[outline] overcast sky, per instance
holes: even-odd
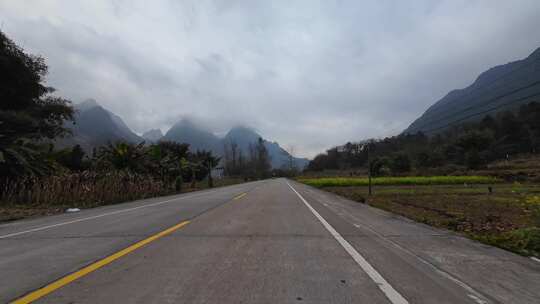
[[[310,157],[334,145],[366,138],[393,135],[403,130],[430,105],[453,89],[467,86],[483,71],[493,66],[524,58],[540,45],[540,0],[499,0],[337,1],[294,0],[224,1],[138,1],[130,0],[46,1],[0,0],[0,21],[2,30],[28,51],[45,57],[50,68],[48,83],[58,89],[57,94],[77,102],[91,98],[118,115],[137,133],[158,127],[164,132],[181,117],[191,117],[205,124],[215,133],[222,134],[233,125],[241,124],[253,127],[267,139],[277,141],[283,146],[294,145],[297,155]]]

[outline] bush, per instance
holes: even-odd
[[[483,237],[476,237],[480,240],[492,245],[511,250],[526,256],[540,256],[540,228],[536,227],[529,228],[517,229],[500,235]]]

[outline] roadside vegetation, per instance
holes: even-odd
[[[404,216],[419,222],[457,232],[476,240],[524,255],[540,257],[540,184],[538,178],[540,174],[540,156],[527,154],[515,156],[510,160],[497,160],[477,170],[459,170],[459,174],[467,173],[471,175],[445,176],[425,176],[373,177],[372,182],[372,195],[368,194],[367,177],[338,177],[350,176],[350,172],[337,170],[313,172],[305,172],[303,177],[298,178],[299,181],[359,202]]]
[[[284,173],[277,170],[272,170],[271,165],[271,159],[263,140],[260,136],[257,141],[253,143],[249,143],[247,149],[249,155],[244,155],[243,150],[236,142],[232,141],[225,144],[223,148],[224,155],[223,158],[224,171],[225,175],[240,177],[245,180],[252,179],[264,179],[277,174],[281,175]]]
[[[477,121],[456,125],[432,134],[416,133],[347,143],[330,149],[314,158],[299,181],[427,224],[456,231],[477,240],[525,255],[540,256],[540,154],[540,102],[531,102],[509,110],[498,112],[495,116],[488,115]],[[372,195],[368,194],[368,175],[372,175]]]
[[[73,123],[74,111],[70,101],[54,95],[54,89],[45,85],[47,67],[42,57],[27,54],[0,31],[0,103],[0,221],[11,220],[34,215],[62,212],[69,207],[85,208],[162,195],[171,194],[240,182],[237,178],[215,181],[209,173],[219,164],[220,158],[207,151],[190,151],[188,144],[164,141],[153,144],[117,142],[94,148],[91,152],[85,151],[78,145],[64,149],[57,149],[54,144],[56,139],[71,135],[67,125]],[[266,153],[258,147],[257,154]]]
[[[500,180],[495,177],[485,176],[406,176],[404,177],[378,177],[372,178],[372,185],[439,185],[462,184],[491,184],[500,182]],[[370,180],[366,177],[357,177],[353,178],[341,177],[328,177],[326,178],[318,178],[314,179],[306,178],[298,178],[299,181],[314,187],[336,187],[359,186],[367,186]]]
[[[404,175],[415,175],[419,176],[434,175],[462,175],[469,170],[486,169],[488,165],[496,161],[500,162],[511,161],[519,155],[527,154],[536,155],[540,150],[540,103],[532,102],[512,111],[500,112],[494,117],[488,115],[478,122],[459,125],[437,134],[427,135],[421,132],[414,134],[403,134],[382,139],[371,139],[355,143],[348,142],[342,146],[332,148],[323,153],[318,155],[309,163],[308,171],[315,173],[331,170],[346,171],[352,175],[358,175],[361,171],[366,172],[369,167],[374,176]]]

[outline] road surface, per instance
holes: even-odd
[[[540,262],[466,239],[450,232],[433,228],[285,179],[274,179],[191,193],[151,199],[0,225],[0,303],[21,299],[23,303],[34,300],[39,303],[467,303],[540,303]]]

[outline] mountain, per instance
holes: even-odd
[[[75,110],[74,123],[70,122],[66,123],[66,127],[72,131],[72,136],[60,139],[55,142],[57,146],[61,148],[68,147],[78,144],[86,151],[90,151],[95,147],[103,145],[109,142],[122,141],[138,143],[144,140],[130,130],[120,117],[102,107],[94,99],[89,99],[74,106]]]
[[[517,108],[522,104],[540,100],[540,47],[525,59],[494,67],[481,74],[474,83],[463,89],[451,91],[444,97],[428,108],[426,112],[409,126],[403,133],[416,133],[421,131],[427,134],[433,134],[443,131],[449,127],[460,123],[480,120],[486,115],[492,115],[499,111]]]
[[[133,143],[147,142],[152,143],[162,140],[173,141],[190,144],[191,151],[200,150],[209,150],[218,155],[223,155],[225,143],[235,142],[247,157],[250,144],[255,144],[261,136],[252,129],[245,127],[234,127],[223,138],[219,137],[188,119],[183,119],[175,124],[163,135],[160,129],[153,129],[146,132],[140,137],[132,131],[128,127],[119,116],[107,110],[91,98],[74,106],[75,110],[74,123],[66,122],[66,127],[70,129],[74,135],[54,141],[58,148],[66,148],[79,144],[85,151],[90,152],[94,148],[111,142],[122,141]],[[289,154],[277,143],[263,140],[271,158],[272,168],[280,168],[289,164]],[[294,164],[299,168],[304,168],[310,160],[304,158],[293,158]]]
[[[223,143],[228,143],[235,142],[245,155],[248,155],[249,145],[256,143],[261,136],[252,129],[240,126],[239,127],[235,127],[230,130],[223,139]],[[290,154],[285,150],[276,142],[271,142],[263,139],[266,148],[271,158],[271,164],[273,168],[279,168],[289,165],[289,158]],[[309,160],[305,158],[299,158],[293,157],[294,165],[298,168],[303,169],[309,162]]]
[[[158,142],[163,136],[163,134],[160,129],[152,129],[142,134],[142,138],[147,142],[152,143]]]
[[[250,144],[256,143],[261,136],[252,129],[245,127],[239,126],[233,128],[227,133],[223,139],[223,143],[229,143],[233,142],[237,144],[239,148],[243,151],[248,151]]]
[[[211,150],[216,155],[224,155],[224,146],[233,142],[237,144],[239,149],[247,156],[249,153],[249,145],[256,143],[261,136],[252,129],[245,127],[234,127],[222,138],[218,137],[211,132],[195,124],[187,119],[182,119],[169,130],[162,139],[190,144],[190,149],[193,151],[199,149]],[[263,139],[267,149],[271,158],[271,164],[273,168],[280,168],[289,164],[289,154],[275,142],[271,142]],[[304,168],[310,161],[304,158],[293,158],[295,165],[299,168]]]
[[[223,151],[220,138],[219,138],[209,131],[196,125],[191,121],[187,119],[182,119],[171,127],[171,129],[167,132],[163,138],[163,140],[180,142],[183,143],[189,143],[191,151],[200,150],[210,150],[217,154],[222,154],[217,152]]]

